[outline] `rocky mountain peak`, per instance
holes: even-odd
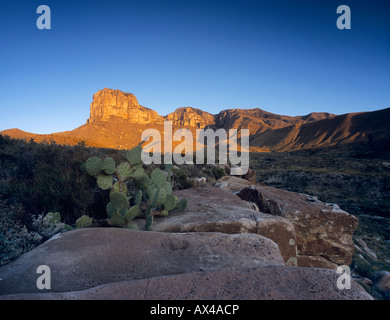
[[[173,113],[168,114],[165,118],[165,120],[172,121],[174,126],[187,126],[199,128],[204,128],[204,127],[215,123],[215,116],[209,113],[196,108],[188,107],[177,108]]]
[[[133,94],[107,88],[104,88],[93,95],[93,100],[90,106],[90,118],[88,119],[88,123],[99,121],[108,121],[110,117],[114,116],[137,123],[141,124],[153,122],[159,118],[159,116],[157,112],[139,105],[137,98]]]

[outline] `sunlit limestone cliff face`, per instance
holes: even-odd
[[[137,98],[132,94],[106,88],[93,95],[93,100],[90,106],[90,117],[87,123],[91,123],[99,121],[109,121],[112,116],[114,116],[134,123],[143,124],[154,122],[161,122],[163,118],[159,116],[157,112],[139,105]]]
[[[102,121],[110,121],[111,117],[117,117],[128,121],[132,123],[143,124],[163,124],[164,121],[172,121],[173,126],[180,126],[202,128],[209,125],[214,124],[214,115],[201,110],[189,107],[179,108],[166,116],[160,116],[157,112],[145,107],[139,105],[137,98],[132,94],[106,88],[93,95],[93,100],[90,106],[90,118],[88,119],[88,123],[92,123]]]
[[[164,120],[168,121],[172,121],[174,127],[185,126],[199,128],[203,128],[210,125],[215,124],[215,116],[207,112],[202,111],[202,110],[189,107],[184,108],[179,108],[174,111],[176,112],[171,113],[164,117]]]

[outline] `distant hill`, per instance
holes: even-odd
[[[90,109],[90,117],[85,124],[71,131],[42,135],[30,133],[17,129],[3,130],[0,134],[7,135],[13,138],[32,140],[39,142],[54,142],[61,144],[73,145],[83,143],[88,146],[125,149],[129,149],[141,142],[141,135],[144,130],[152,128],[159,130],[163,135],[164,121],[169,120],[173,122],[173,131],[179,128],[187,128],[195,134],[196,129],[211,128],[215,130],[219,128],[230,129],[249,129],[251,151],[272,151],[281,152],[332,147],[361,148],[377,154],[388,153],[390,148],[390,108],[372,112],[352,113],[337,116],[329,113],[311,113],[307,115],[294,117],[275,114],[257,108],[251,109],[232,109],[224,110],[215,115],[201,110],[189,107],[179,108],[165,116],[161,116],[155,111],[140,105],[133,94],[106,88],[94,94]]]

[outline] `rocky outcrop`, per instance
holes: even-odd
[[[172,121],[173,127],[187,127],[202,128],[214,124],[214,115],[208,113],[201,110],[189,107],[176,109],[173,113],[171,113],[166,116],[161,116],[155,111],[139,105],[137,98],[132,94],[106,88],[99,91],[93,95],[93,100],[90,106],[90,117],[87,122],[92,124],[101,121],[108,122],[112,116],[117,117],[138,125],[149,124],[154,126],[163,124],[166,121]]]
[[[137,124],[144,124],[154,122],[162,122],[162,119],[157,112],[139,105],[137,98],[132,94],[106,88],[99,91],[93,96],[93,100],[90,106],[90,118],[88,119],[88,123],[92,123],[98,121],[109,121],[111,116],[113,116],[121,118]]]
[[[172,121],[173,127],[188,127],[203,128],[207,126],[211,125],[215,123],[214,115],[204,111],[189,107],[184,108],[179,108],[175,110],[175,112],[168,114],[163,120]]]
[[[256,234],[188,233],[183,234],[139,231],[115,228],[92,228],[67,232],[55,237],[11,263],[0,268],[0,300],[14,299],[19,300],[49,299],[148,300],[178,300],[269,299],[288,300],[351,299],[372,299],[360,286],[353,281],[351,289],[343,290],[337,288],[338,273],[328,269],[301,268],[284,266],[278,247],[273,241]],[[39,276],[36,272],[38,265],[48,265],[51,271],[51,288],[49,292],[37,290],[36,281]]]
[[[237,234],[231,235],[220,233],[192,233],[181,234],[157,232],[149,232],[115,228],[89,228],[66,232],[25,254],[15,261],[0,268],[0,295],[22,293],[36,293],[41,292],[36,285],[37,275],[36,271],[38,266],[45,265],[50,267],[52,280],[51,291],[55,292],[78,291],[109,283],[201,271],[207,271],[230,267],[235,268],[248,268],[273,265],[285,265],[277,245],[271,240],[256,234]]]
[[[156,277],[145,279],[118,282],[102,285],[85,290],[79,291],[56,293],[27,294],[0,296],[0,299],[24,299],[31,300],[40,299],[49,300],[53,299],[62,300],[192,300],[320,300],[372,300],[371,296],[364,291],[358,284],[352,281],[351,289],[341,290],[336,287],[338,275],[333,270],[276,266],[254,268],[225,268],[217,270],[210,270],[203,272],[192,272],[174,275]]]
[[[138,124],[156,123],[161,124],[164,120],[172,121],[174,127],[191,127],[198,128],[213,127],[217,126],[227,130],[233,128],[249,128],[251,134],[263,131],[270,128],[279,128],[298,123],[303,123],[308,121],[312,118],[282,116],[274,114],[258,109],[234,109],[221,111],[218,115],[214,115],[199,109],[188,107],[178,108],[173,112],[165,116],[159,116],[157,112],[139,105],[138,100],[133,94],[111,89],[104,88],[93,95],[93,100],[90,106],[90,114],[89,123],[93,123],[99,121],[109,121],[111,116],[115,116]]]
[[[350,265],[354,250],[352,235],[358,224],[358,219],[354,216],[342,210],[336,204],[331,204],[323,203],[314,197],[287,191],[271,187],[255,185],[246,186],[247,181],[236,177],[225,177],[216,183],[221,187],[230,192],[237,194],[241,199],[255,203],[259,207],[259,211],[271,215],[285,218],[293,224],[296,236],[298,255],[298,266],[322,267],[335,269],[339,265]],[[245,186],[240,190],[238,190],[240,185]]]
[[[153,231],[178,233],[187,232],[220,232],[229,234],[248,233],[253,233],[261,235],[274,241],[278,246],[283,257],[285,263],[289,265],[296,265],[297,261],[296,252],[296,239],[295,230],[292,222],[285,218],[274,216],[253,210],[251,204],[242,200],[237,196],[219,188],[215,187],[204,187],[179,191],[175,194],[180,198],[184,198],[188,199],[188,206],[185,212],[174,212],[167,217],[156,217],[154,220]],[[142,221],[139,221],[139,228],[142,228]]]
[[[220,188],[231,193],[236,194],[246,187],[252,185],[253,183],[245,179],[239,178],[241,177],[231,176],[225,176],[221,178],[216,182],[215,186]]]

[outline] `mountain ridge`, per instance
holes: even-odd
[[[73,145],[82,143],[88,146],[124,149],[128,149],[140,144],[142,132],[146,129],[157,129],[162,133],[164,129],[164,121],[172,121],[173,131],[182,128],[189,129],[194,135],[197,129],[210,128],[216,130],[220,128],[227,130],[232,129],[249,129],[251,151],[276,152],[296,151],[302,149],[310,149],[356,144],[360,143],[376,150],[380,150],[389,147],[390,133],[388,124],[390,119],[390,108],[369,112],[349,113],[341,115],[336,115],[325,112],[314,112],[301,116],[288,116],[275,114],[258,108],[246,109],[227,109],[214,114],[192,107],[181,107],[164,116],[159,115],[156,111],[140,105],[137,99],[133,94],[111,89],[104,88],[93,95],[92,103],[90,105],[90,116],[84,125],[69,131],[42,135],[26,132],[19,129],[9,129],[0,132],[13,138]]]

